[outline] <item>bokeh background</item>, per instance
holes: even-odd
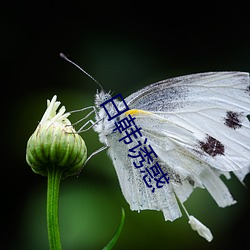
[[[125,97],[138,89],[151,83],[171,77],[198,72],[228,70],[250,71],[249,21],[248,6],[234,2],[219,6],[218,1],[188,3],[174,2],[97,1],[79,2],[72,1],[10,2],[1,3],[1,58],[1,132],[2,136],[1,193],[2,197],[1,208],[1,249],[47,250],[48,246],[46,226],[46,178],[33,173],[25,161],[26,142],[35,129],[46,107],[46,100],[56,94],[68,111],[92,105],[97,86],[92,80],[59,57],[59,53],[63,52],[68,55],[102,84],[105,90],[112,90],[114,94],[120,93]],[[246,188],[234,178],[225,181],[238,202],[233,206],[223,209],[218,207],[206,191],[197,189],[186,203],[187,210],[210,228],[215,238],[210,244],[192,230],[185,215],[174,222],[165,222],[161,212],[153,211],[143,211],[139,213],[131,211],[121,192],[114,168],[105,151],[90,160],[79,177],[72,177],[62,180],[60,194],[60,225],[63,250],[102,249],[112,237],[120,221],[122,206],[125,210],[126,216],[124,228],[114,249],[217,249],[235,247],[242,249],[249,249],[249,196],[250,177],[245,178]],[[87,145],[89,154],[101,147],[96,134],[90,130],[82,135]],[[82,114],[75,114],[70,120],[77,121]]]

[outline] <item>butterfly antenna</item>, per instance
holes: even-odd
[[[101,89],[102,90],[104,91],[102,85],[92,76],[84,70],[78,65],[67,57],[67,56],[62,53],[60,53],[60,57],[62,58],[76,67],[90,78],[96,83],[97,83],[97,84]]]

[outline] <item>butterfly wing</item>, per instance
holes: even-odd
[[[109,153],[113,161],[123,193],[132,210],[154,209],[163,211],[165,219],[171,221],[182,215],[175,197],[175,193],[182,203],[187,199],[195,187],[207,188],[219,206],[224,207],[235,202],[225,184],[221,180],[219,175],[223,174],[229,178],[228,171],[233,171],[241,181],[249,171],[250,165],[249,159],[250,151],[250,124],[246,117],[250,112],[249,79],[247,73],[233,72],[212,73],[198,74],[175,78],[163,81],[147,86],[125,99],[131,110],[127,112],[136,118],[136,125],[141,128],[142,138],[147,138],[148,142],[157,154],[157,159],[164,173],[168,173],[169,183],[153,192],[147,185],[140,170],[135,168],[133,164],[139,159],[128,157],[128,152],[131,147],[118,140],[122,137],[118,132],[107,136],[110,144]]]
[[[216,73],[209,73],[197,74],[174,78],[153,84],[135,93],[127,98],[126,101],[130,109],[143,110],[149,111],[167,120],[167,122],[176,125],[193,134],[195,139],[189,144],[180,136],[174,131],[171,132],[178,142],[200,157],[202,161],[206,162],[213,167],[223,171],[229,171],[240,170],[244,168],[248,168],[250,164],[249,158],[250,142],[250,124],[246,116],[250,113],[250,105],[249,74],[240,72],[218,72]],[[142,121],[142,126],[146,122]],[[147,120],[146,116],[143,117]]]
[[[169,220],[172,221],[181,216],[181,212],[180,210],[174,193],[169,185],[166,185],[162,188],[153,193],[147,186],[143,179],[143,175],[140,170],[135,168],[133,164],[134,162],[138,165],[138,159],[133,159],[127,156],[131,147],[131,144],[129,148],[126,144],[118,141],[121,137],[118,133],[114,133],[111,137],[109,134],[108,138],[110,145],[108,152],[112,160],[118,177],[122,192],[125,198],[130,205],[131,210],[135,210],[137,211],[149,209],[150,210],[161,210],[164,214],[165,220]]]

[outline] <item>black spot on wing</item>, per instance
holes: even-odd
[[[212,137],[208,135],[207,136],[204,141],[199,141],[199,145],[202,150],[211,156],[214,157],[217,155],[224,155],[224,150],[225,152],[224,146],[221,142]]]
[[[192,179],[191,178],[191,177],[188,177],[187,179],[189,183],[193,188],[195,183],[196,182]]]
[[[227,111],[226,118],[224,118],[224,124],[228,127],[234,129],[234,130],[239,128],[242,127],[241,122],[242,113],[230,111]]]

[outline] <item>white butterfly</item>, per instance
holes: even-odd
[[[241,72],[211,72],[184,76],[161,81],[150,85],[125,98],[126,105],[131,109],[111,121],[106,111],[113,115],[118,112],[112,103],[108,104],[105,111],[100,105],[113,97],[102,90],[96,94],[95,101],[96,122],[92,122],[93,128],[99,135],[100,140],[108,151],[116,170],[123,195],[129,204],[132,210],[161,210],[166,220],[174,221],[182,215],[178,204],[178,200],[189,218],[189,222],[192,228],[209,241],[213,238],[210,230],[195,218],[189,214],[183,204],[196,187],[205,188],[221,208],[236,203],[227,187],[219,177],[224,174],[229,179],[231,171],[241,182],[250,171],[250,123],[247,117],[250,113],[250,93],[249,74]],[[145,137],[155,154],[151,156],[159,163],[163,172],[168,174],[169,182],[152,191],[147,184],[153,184],[153,178],[147,182],[139,168],[134,167],[139,166],[141,157],[128,157],[136,150],[140,150],[145,142]],[[130,114],[136,125],[140,130],[142,137],[133,138],[133,142],[128,145],[121,139],[127,134],[118,130],[117,127],[120,122],[129,117]],[[115,104],[120,109],[124,108],[124,103],[115,99]],[[145,161],[143,166],[150,168],[151,164]],[[141,150],[142,155],[146,152]]]

